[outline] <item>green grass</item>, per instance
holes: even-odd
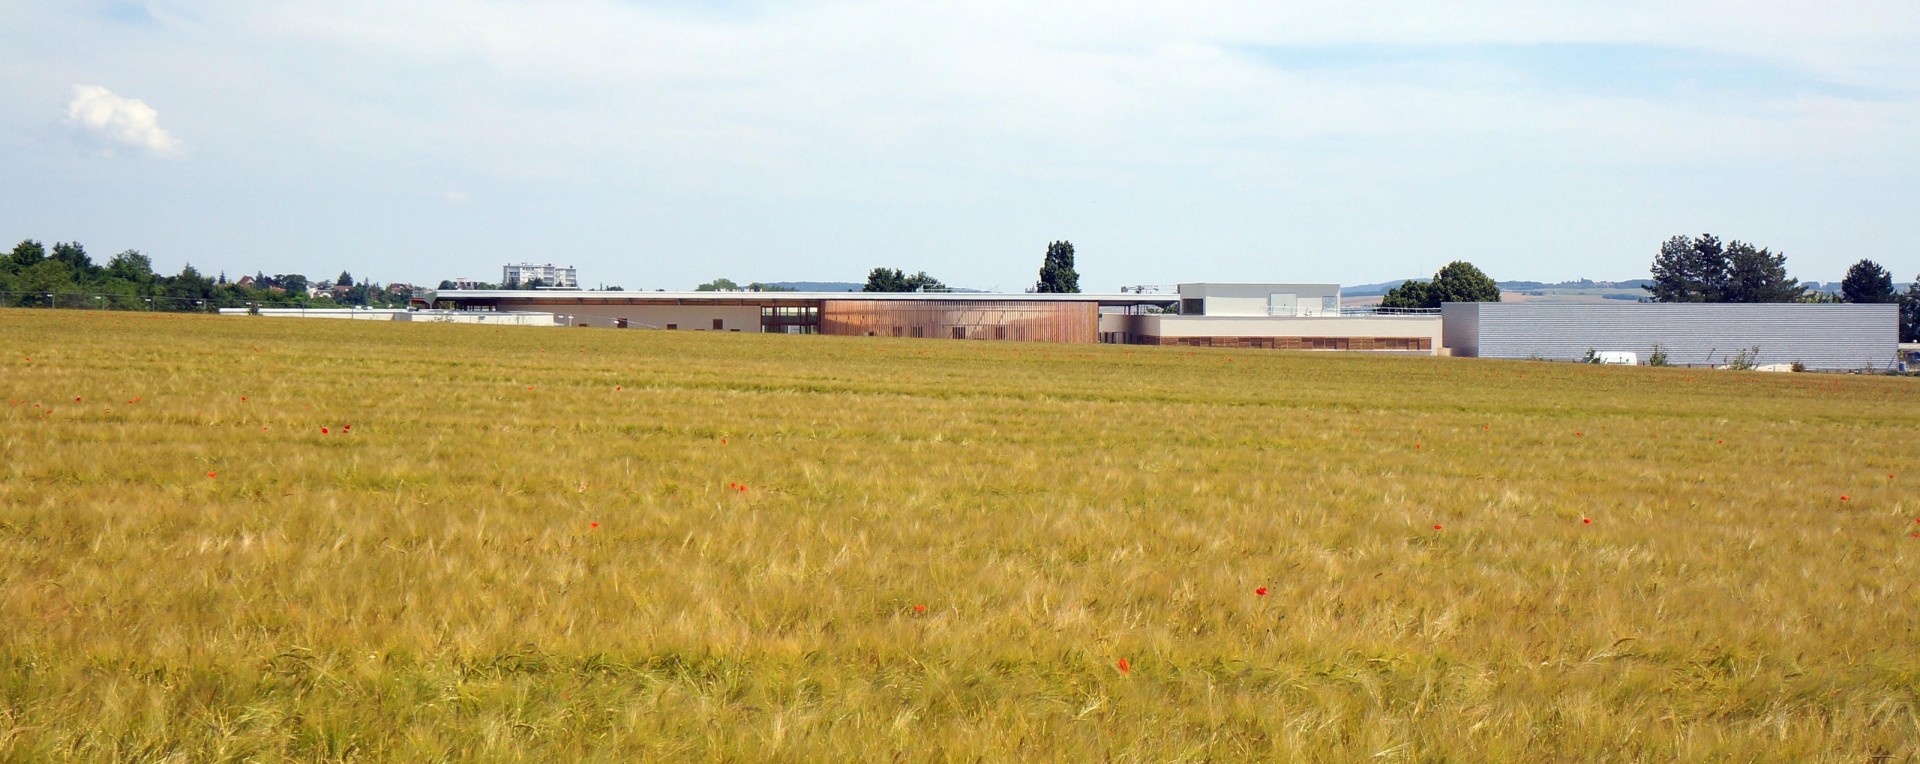
[[[0,648],[0,760],[1236,760],[1907,760],[1920,753],[1916,501],[1920,389],[1913,380],[1282,352],[0,311]]]

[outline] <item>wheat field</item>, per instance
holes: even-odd
[[[65,311],[0,311],[0,686],[0,760],[196,761],[869,761],[1911,761],[1920,753],[1920,539],[1919,386],[1911,379],[1227,350],[317,321]]]

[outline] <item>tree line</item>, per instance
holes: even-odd
[[[335,280],[317,282],[328,291],[324,297],[308,297],[309,279],[302,274],[256,274],[244,284],[228,279],[224,273],[209,277],[187,263],[177,275],[156,274],[149,256],[131,249],[112,256],[105,264],[97,264],[79,242],[57,242],[49,249],[37,240],[23,240],[0,260],[0,306],[62,306],[189,311],[220,307],[335,307],[344,306],[404,307],[412,295],[393,295],[377,284],[356,281],[344,271]]]
[[[1067,240],[1049,243],[1039,271],[1038,281],[1030,291],[1036,293],[1080,293],[1073,244]],[[909,275],[900,269],[882,266],[872,269],[861,292],[892,292],[947,291],[947,285],[922,271]]]
[[[1862,259],[1850,266],[1842,281],[1839,295],[1821,293],[1787,274],[1785,254],[1737,240],[1724,242],[1710,233],[1695,237],[1675,236],[1663,243],[1650,268],[1653,278],[1644,288],[1653,302],[1742,303],[1835,302],[1866,304],[1896,303],[1900,306],[1899,333],[1902,342],[1920,342],[1920,275],[1904,293],[1897,292],[1889,269],[1870,259]]]

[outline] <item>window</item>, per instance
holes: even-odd
[[[712,329],[717,331],[724,330],[724,320],[720,318],[714,318],[712,321]]]
[[[668,330],[677,330],[678,327],[677,324],[669,323],[664,327]]]

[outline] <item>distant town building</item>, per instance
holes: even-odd
[[[452,289],[461,290],[473,290],[481,288],[481,282],[467,277],[457,277],[450,280]]]
[[[578,289],[576,268],[572,266],[556,266],[552,264],[538,265],[524,263],[504,265],[502,284],[515,284],[526,285],[532,283],[537,279],[541,285],[551,288]]]

